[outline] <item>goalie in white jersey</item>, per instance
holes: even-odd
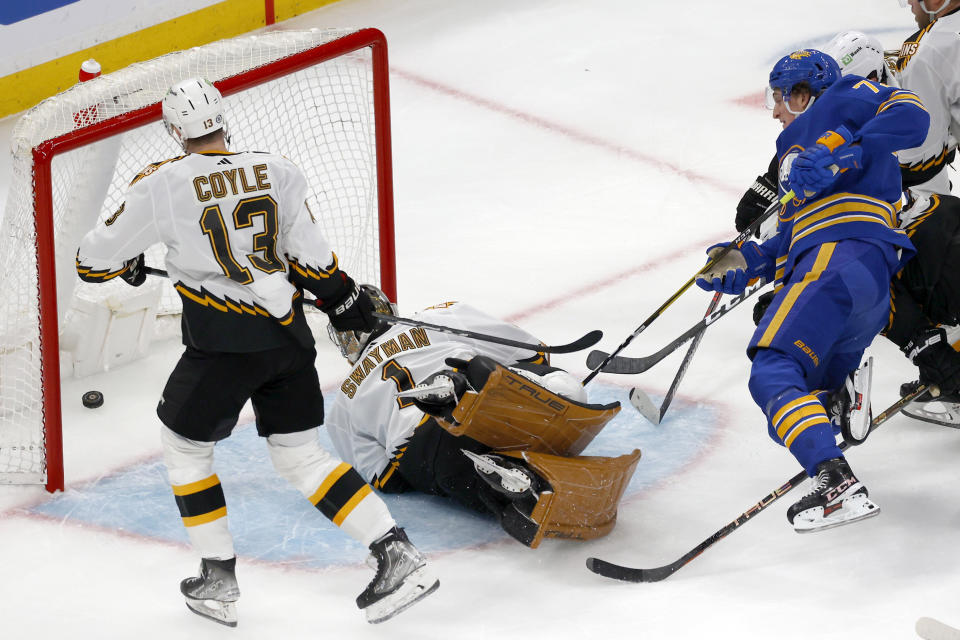
[[[291,161],[272,153],[227,151],[228,134],[219,91],[205,80],[191,78],[174,85],[163,100],[163,122],[187,154],[150,165],[132,181],[120,209],[83,238],[77,256],[77,270],[83,281],[102,282],[118,276],[136,287],[144,281],[144,250],[159,242],[167,245],[166,268],[183,303],[182,334],[186,349],[166,385],[157,410],[162,423],[163,452],[173,492],[193,547],[201,554],[200,576],[182,580],[181,589],[190,610],[232,627],[237,623],[235,603],[239,596],[235,572],[236,557],[226,518],[226,502],[219,478],[212,472],[214,443],[229,436],[247,399],[252,400],[259,435],[265,438],[274,467],[328,519],[369,548],[377,563],[377,575],[356,600],[370,622],[381,622],[438,588],[423,558],[395,523],[384,503],[354,469],[320,448],[316,429],[323,421],[323,400],[316,371],[314,341],[302,309],[302,289],[310,290],[334,327],[343,330],[370,330],[375,324],[372,301],[344,273],[306,205],[307,185],[303,174]]]
[[[511,536],[533,548],[546,536],[590,540],[612,530],[618,502],[639,458],[639,450],[613,459],[578,455],[619,409],[619,404],[589,405],[583,385],[567,372],[550,366],[544,353],[449,334],[428,328],[384,324],[371,332],[330,330],[331,338],[354,367],[334,399],[326,425],[337,452],[379,490],[389,493],[413,491],[449,497],[474,510],[492,513]],[[467,304],[448,302],[414,314],[414,320],[536,345],[541,341],[520,328],[494,318]],[[392,303],[375,287],[364,285],[381,313],[396,315]]]

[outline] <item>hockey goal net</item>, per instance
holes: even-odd
[[[29,110],[17,123],[12,134],[13,170],[0,231],[0,399],[0,483],[44,483],[49,491],[63,488],[60,376],[76,375],[80,368],[70,354],[90,340],[79,304],[93,298],[121,308],[115,299],[138,291],[121,282],[93,285],[81,283],[75,273],[75,252],[84,233],[119,208],[129,181],[148,164],[183,153],[162,126],[160,102],[170,85],[188,77],[203,76],[221,89],[233,150],[265,150],[284,154],[304,169],[311,191],[307,199],[344,267],[359,282],[378,283],[391,299],[396,299],[394,264],[388,79],[386,41],[378,29],[313,31],[278,31],[232,39],[170,54],[77,85]],[[161,316],[180,313],[179,299],[165,278],[152,278],[145,287],[157,290],[149,308]],[[146,265],[163,269],[163,247],[148,251]]]

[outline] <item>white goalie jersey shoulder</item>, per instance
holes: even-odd
[[[396,325],[370,343],[339,388],[325,422],[338,454],[357,469],[367,481],[381,474],[425,416],[409,398],[396,398],[397,391],[410,389],[437,371],[450,368],[446,358],[469,359],[478,355],[485,355],[499,362],[510,363],[536,356],[533,351],[460,337],[423,328]],[[480,332],[529,343],[539,343],[538,339],[516,326],[490,316],[465,303],[444,303],[413,314],[413,318],[435,324]]]

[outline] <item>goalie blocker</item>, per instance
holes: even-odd
[[[457,392],[446,403],[434,393],[415,399],[419,408],[434,416],[438,424],[452,435],[478,443],[489,453],[480,457],[465,451],[470,459],[483,458],[475,467],[487,486],[481,486],[481,499],[496,516],[507,533],[529,547],[536,548],[544,538],[593,539],[608,534],[616,524],[617,506],[642,454],[639,449],[619,457],[583,456],[579,455],[620,409],[619,403],[604,405],[581,403],[559,394],[532,380],[543,380],[557,370],[547,366],[520,364],[509,369],[482,355],[467,361],[447,360],[457,369],[439,374],[451,379]],[[529,478],[526,490],[515,485],[518,471]]]

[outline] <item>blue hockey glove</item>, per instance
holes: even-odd
[[[743,244],[740,249],[733,249],[720,260],[700,273],[695,283],[699,287],[707,291],[718,291],[734,295],[742,293],[753,280],[762,276],[768,264],[767,260],[756,243],[751,241]],[[707,248],[707,254],[712,262],[715,255],[732,243],[720,243]]]
[[[851,169],[861,168],[862,150],[860,146],[851,146],[850,141],[854,138],[846,127],[841,126],[835,131],[827,131],[818,139],[816,144],[800,153],[792,164],[789,176],[790,187],[797,193],[804,193],[808,197],[827,188],[835,182],[839,173]]]

